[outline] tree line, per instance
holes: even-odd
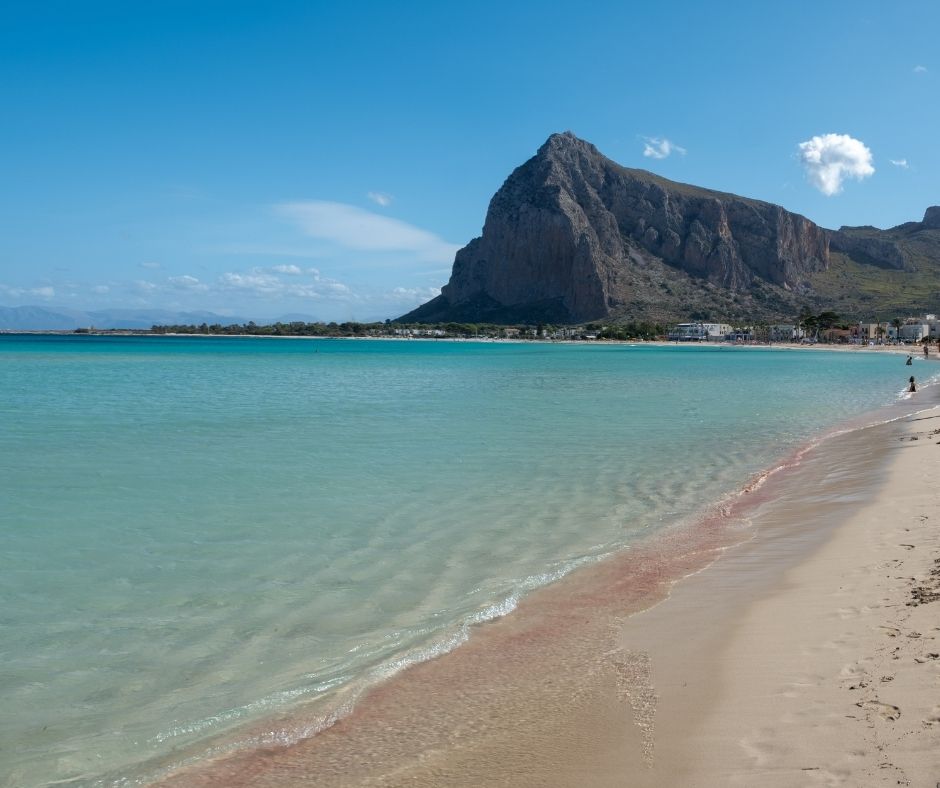
[[[270,324],[259,324],[252,321],[242,324],[178,324],[152,325],[151,333],[164,334],[343,337],[372,336],[423,335],[469,338],[504,336],[507,330],[519,332],[519,336],[550,337],[564,331],[570,332],[573,328],[543,323],[527,324],[501,324],[454,322],[430,323],[393,323],[389,321],[365,323],[352,321],[342,322],[277,322]],[[666,333],[668,327],[659,323],[631,321],[604,325],[592,322],[574,329],[605,339],[653,339]]]
[[[150,332],[154,334],[184,334],[274,336],[345,337],[391,336],[439,336],[457,338],[516,336],[523,338],[563,338],[589,334],[599,339],[621,340],[651,340],[666,337],[670,326],[659,322],[641,321],[609,322],[589,322],[576,328],[545,323],[500,324],[460,322],[416,323],[400,323],[386,320],[382,322],[304,322],[300,321],[259,324],[252,321],[243,324],[153,325]],[[817,313],[804,309],[799,315],[796,324],[806,336],[813,336],[833,328],[849,329],[851,323],[835,311],[827,310]],[[733,324],[736,330],[749,329],[757,336],[768,332],[770,324],[768,320],[756,320],[748,323],[737,321]],[[889,322],[897,328],[903,322],[897,318]]]

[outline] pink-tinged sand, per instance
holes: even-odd
[[[839,437],[802,456],[796,467],[770,477],[727,509],[689,529],[679,529],[532,595],[507,617],[478,628],[468,643],[445,656],[406,670],[360,699],[352,713],[325,731],[290,746],[245,750],[174,772],[159,784],[167,786],[676,786],[929,785],[940,783],[940,657],[940,601],[910,606],[916,595],[930,600],[940,557],[940,442],[940,409],[901,424],[885,425]]]

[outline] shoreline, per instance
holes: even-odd
[[[841,490],[845,498],[804,502],[806,522],[782,521],[770,506],[768,527],[751,542],[733,549],[709,571],[679,586],[668,601],[631,619],[621,632],[623,646],[646,651],[655,665],[659,698],[657,755],[634,785],[767,786],[818,785],[935,785],[940,772],[940,628],[930,602],[940,601],[940,493],[935,484],[940,468],[940,406],[872,431],[887,459],[869,458],[874,489]],[[678,631],[695,633],[682,644],[695,658],[677,657]],[[747,588],[754,596],[744,601],[729,597],[729,588]],[[776,546],[776,565],[758,563]],[[820,507],[832,506],[832,520]]]
[[[789,486],[803,494],[806,478],[827,456],[816,444],[806,462],[781,474],[765,472],[738,494],[757,528],[728,527],[727,516],[692,533],[672,534],[573,575],[524,599],[516,612],[474,630],[471,640],[445,656],[412,665],[388,681],[369,689],[348,714],[314,736],[289,745],[222,753],[216,761],[195,763],[154,783],[160,785],[295,785],[314,779],[321,785],[402,784],[505,784],[505,773],[514,773],[513,785],[573,785],[586,779],[591,785],[617,784],[625,768],[637,779],[636,785],[689,784],[673,780],[680,764],[692,761],[690,752],[675,752],[674,743],[686,740],[691,716],[686,709],[678,729],[670,730],[667,697],[652,701],[672,680],[658,678],[668,664],[677,676],[688,672],[689,665],[663,657],[668,631],[701,630],[701,615],[676,628],[678,599],[695,596],[702,581],[733,586],[733,556],[749,555],[763,543],[762,509],[774,510]],[[662,620],[659,657],[651,646],[638,649],[624,640],[637,621]],[[905,429],[910,413],[890,422],[835,435],[837,440],[866,443],[873,431],[885,433]],[[720,669],[719,642],[712,637],[692,663]],[[811,562],[820,545],[797,539],[796,562]],[[704,693],[696,712],[700,720],[718,697]],[[675,774],[656,768],[653,753],[664,752]],[[729,612],[712,621],[714,630],[730,631]],[[780,554],[770,554],[769,569],[779,574],[785,566]],[[674,635],[672,652],[682,653],[686,635]],[[480,690],[490,699],[487,705],[467,703]],[[533,661],[544,681],[531,682]],[[587,676],[564,676],[587,667]],[[830,522],[825,533],[838,531],[839,524]],[[594,764],[589,774],[575,767]],[[429,693],[436,702],[423,709]],[[650,703],[660,708],[649,717]],[[716,784],[728,784],[726,773]],[[776,526],[785,538],[786,526]]]
[[[810,343],[778,341],[770,342],[749,341],[735,342],[720,340],[703,342],[630,339],[563,339],[496,337],[421,337],[409,336],[299,335],[194,333],[152,332],[148,330],[128,329],[111,329],[98,332],[77,333],[73,330],[2,330],[0,335],[23,336],[146,338],[174,338],[292,340],[349,340],[358,341],[502,344],[600,346],[645,346],[658,347],[768,349],[824,351],[870,351],[912,355],[915,360],[922,358],[923,342],[894,344]],[[937,360],[939,350],[928,357],[932,361]]]

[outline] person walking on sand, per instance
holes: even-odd
[[[909,384],[908,392],[916,392],[916,389],[915,380],[914,376],[910,376],[909,381],[910,386]]]
[[[923,349],[923,351],[925,359],[928,358],[929,354],[928,345],[929,344],[925,343]]]

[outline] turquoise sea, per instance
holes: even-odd
[[[473,625],[509,612],[523,595],[639,539],[693,518],[795,449],[847,420],[892,418],[915,405],[901,393],[911,372],[927,384],[935,365],[867,349],[840,353],[756,348],[418,341],[0,335],[0,776],[2,787],[136,785],[182,759],[258,743],[237,735],[246,724],[270,718],[268,740],[287,741],[325,726],[351,706],[361,689],[413,663],[460,646]],[[275,720],[306,707],[302,730]]]

